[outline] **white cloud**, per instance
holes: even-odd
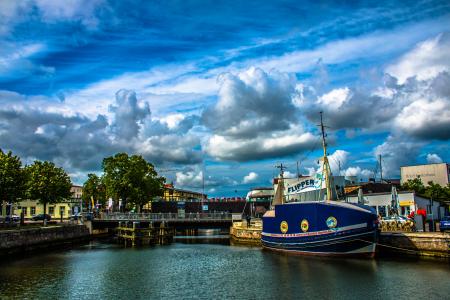
[[[247,184],[252,183],[256,181],[257,181],[258,177],[259,177],[257,173],[253,172],[250,172],[248,175],[244,176],[243,181],[244,184]]]
[[[310,149],[316,140],[316,137],[310,133],[294,134],[290,131],[288,131],[277,136],[267,137],[260,137],[252,139],[234,139],[218,135],[213,135],[208,141],[204,148],[208,154],[220,160],[230,160],[239,161],[254,160],[272,157],[278,157],[298,153],[305,150]]]
[[[349,99],[351,93],[349,88],[347,87],[343,87],[345,88],[337,88],[326,94],[325,94],[318,98],[318,103],[322,105],[330,107],[333,109],[338,109],[344,103]]]
[[[176,172],[176,183],[178,186],[185,187],[202,187],[203,181],[203,172],[201,171],[196,172],[194,171],[189,171],[187,172]]]
[[[427,80],[436,77],[441,72],[446,71],[450,71],[450,36],[447,32],[446,34],[441,34],[431,39],[429,39],[420,43],[411,51],[406,54],[396,63],[387,67],[386,71],[397,78],[398,78],[400,84],[404,84],[408,78],[416,76],[417,80]]]
[[[342,171],[342,175],[347,176],[355,176],[359,178],[364,178],[366,179],[374,175],[373,173],[374,172],[367,169],[362,169],[359,166],[355,167],[350,167]]]
[[[434,163],[442,163],[443,161],[441,157],[436,154],[432,154],[428,153],[426,158],[427,162],[431,164]]]
[[[344,150],[336,150],[335,152],[330,155],[328,155],[328,159],[332,173],[335,174],[339,174],[339,168],[340,166],[341,170],[346,166],[348,158],[350,153]]]

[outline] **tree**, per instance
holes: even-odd
[[[159,177],[152,164],[147,162],[142,156],[134,155],[130,157],[130,168],[127,174],[128,180],[131,185],[130,201],[137,206],[138,212],[142,212],[142,207],[150,201],[156,196],[162,196],[163,192],[163,186],[165,182],[165,177]]]
[[[152,164],[148,162],[141,156],[136,155],[130,156],[125,153],[119,153],[112,157],[105,158],[102,165],[104,172],[104,181],[106,188],[107,196],[117,199],[122,199],[123,207],[126,208],[127,203],[130,202],[138,207],[138,210],[141,211],[143,205],[149,202],[154,196],[162,195],[163,185],[165,181],[165,177],[159,177]]]
[[[420,178],[416,178],[412,179],[408,179],[402,186],[402,189],[407,190],[412,190],[416,192],[418,194],[422,194],[425,192],[425,188]]]
[[[106,195],[116,200],[122,199],[124,208],[125,207],[127,198],[130,193],[130,187],[125,179],[125,175],[127,171],[127,167],[129,158],[126,153],[119,153],[114,156],[108,157],[103,159],[102,165],[104,173],[103,178],[104,183],[106,188]]]
[[[28,194],[31,199],[39,200],[40,203],[44,205],[44,213],[46,213],[47,204],[55,203],[63,201],[71,197],[72,194],[70,190],[72,185],[69,177],[63,169],[55,166],[52,162],[47,162],[35,161],[34,163],[26,168],[29,174],[28,187]]]
[[[430,199],[437,200],[445,198],[446,194],[446,192],[445,187],[442,187],[441,185],[433,183],[433,181],[429,181],[428,184],[427,188],[425,190],[424,195],[430,198]]]
[[[21,159],[17,156],[13,156],[11,152],[5,153],[0,149],[0,200],[11,203],[16,201],[24,196],[26,180],[26,171],[22,167]]]
[[[102,179],[95,174],[94,174],[89,173],[87,181],[84,183],[83,187],[83,191],[82,198],[85,204],[89,204],[93,199],[94,203],[100,202],[98,203],[104,204],[106,200],[106,194],[105,187],[102,181]]]

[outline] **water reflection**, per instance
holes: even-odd
[[[162,299],[189,298],[212,299],[251,299],[344,298],[368,298],[372,299],[429,297],[445,299],[450,293],[450,285],[448,281],[450,274],[449,263],[426,261],[368,260],[319,258],[284,255],[263,250],[253,247],[239,247],[217,244],[194,244],[176,243],[171,245],[139,248],[123,248],[112,244],[94,243],[75,250],[44,254],[2,263],[0,267],[0,298],[31,298],[94,299],[111,298]]]

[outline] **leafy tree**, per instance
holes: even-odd
[[[18,201],[16,200],[24,196],[26,180],[26,171],[22,167],[21,159],[17,156],[13,156],[11,152],[5,153],[0,149],[0,200],[12,203]]]
[[[102,179],[95,174],[94,174],[89,173],[87,181],[84,183],[83,187],[83,191],[82,198],[85,204],[90,204],[92,199],[95,203],[100,202],[98,203],[104,204],[106,200],[106,194],[105,187],[102,181]]]
[[[55,166],[52,162],[47,162],[35,161],[34,163],[26,168],[29,174],[28,187],[29,198],[39,200],[40,203],[44,205],[44,214],[46,211],[47,204],[55,203],[63,201],[71,197],[71,181],[69,177],[63,169]]]
[[[119,153],[114,156],[108,157],[103,159],[102,165],[104,173],[103,178],[104,183],[106,188],[106,195],[118,201],[118,199],[122,199],[124,207],[125,206],[127,198],[130,193],[130,187],[125,178],[127,171],[129,156],[125,153]]]
[[[423,184],[421,179],[419,178],[415,178],[413,179],[409,179],[402,185],[402,189],[407,190],[412,190],[416,192],[418,194],[423,194],[425,191],[425,187]]]
[[[165,182],[165,177],[159,177],[152,164],[147,162],[142,156],[134,155],[130,157],[130,168],[127,174],[128,180],[131,185],[130,201],[137,206],[138,212],[142,212],[142,207],[156,196],[162,196],[163,192],[163,186]]]
[[[428,182],[428,185],[425,190],[424,195],[434,200],[442,199],[446,197],[446,189],[438,184],[433,183],[433,181],[429,181],[431,182]]]
[[[127,203],[130,202],[138,207],[138,210],[141,211],[143,205],[149,202],[154,196],[162,195],[165,178],[159,177],[152,164],[148,162],[141,156],[135,155],[129,156],[125,153],[119,153],[114,156],[103,159],[104,179],[107,195],[116,199],[121,198],[123,202],[123,207],[126,207]]]

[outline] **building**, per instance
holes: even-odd
[[[181,203],[179,204],[184,206],[184,202],[199,202],[207,200],[207,195],[202,193],[181,189],[176,188],[171,184],[164,184],[163,196],[155,200],[170,202],[168,201]],[[143,211],[152,211],[152,201],[143,206]]]
[[[252,189],[247,193],[246,197],[246,201],[251,202],[266,202],[271,203],[272,200],[274,195],[274,189],[271,187],[256,187]]]
[[[207,195],[202,193],[181,189],[176,188],[171,184],[166,184],[164,187],[164,191],[163,195],[162,200],[167,201],[200,201],[205,200],[207,199]]]
[[[21,201],[15,204],[14,210],[14,214],[20,215],[23,211],[25,219],[30,219],[32,216],[45,213],[50,215],[54,219],[65,219],[69,218],[73,214],[81,211],[82,191],[82,187],[80,186],[74,185],[70,188],[73,195],[71,199],[67,199],[66,201],[58,203],[52,204],[47,204],[46,211],[44,213],[44,205],[37,200],[29,200],[29,199]]]
[[[432,164],[409,166],[405,166],[401,167],[401,184],[405,183],[406,181],[411,179],[420,178],[423,184],[427,187],[428,182],[432,181],[442,186],[446,186],[449,182],[450,177],[450,165],[446,163],[435,163],[437,164]]]
[[[413,192],[409,191],[400,191],[397,193],[400,206],[399,214],[403,216],[408,216],[411,212],[415,212],[419,209],[426,209],[429,220],[432,218],[436,220],[439,219],[445,215],[446,207],[439,202],[417,195]],[[383,192],[379,193],[363,194],[364,205],[365,204],[372,207],[378,212],[376,213],[384,217],[389,217],[391,208],[392,198],[392,192]],[[349,195],[346,200],[351,203],[358,203],[358,195]]]

